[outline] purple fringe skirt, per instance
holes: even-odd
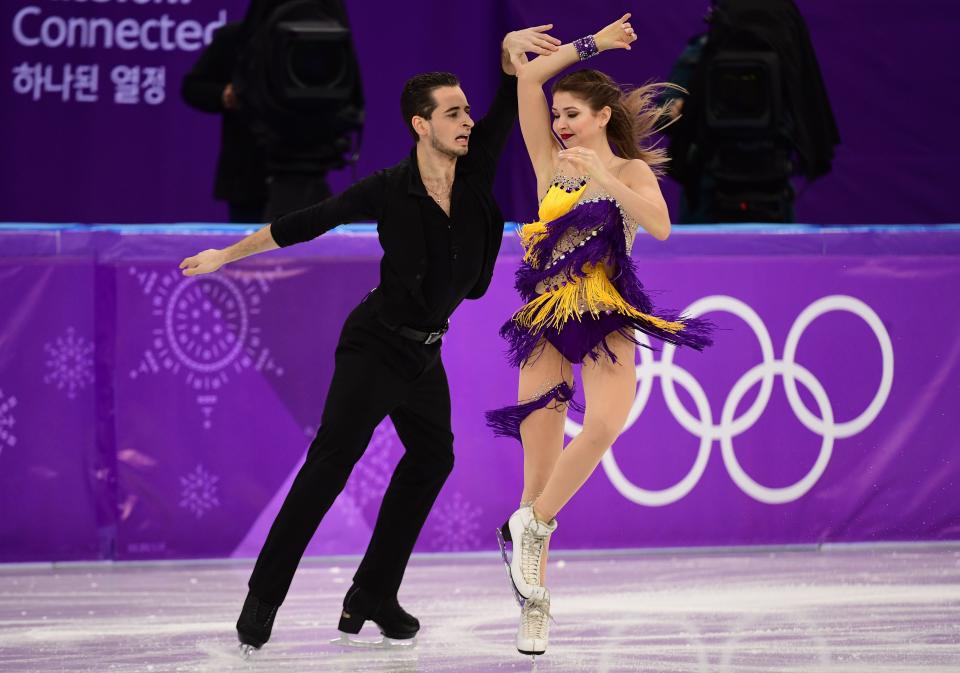
[[[486,412],[487,425],[493,430],[495,436],[504,437],[512,437],[521,442],[520,425],[532,412],[546,408],[559,410],[569,407],[579,412],[584,412],[584,407],[573,399],[575,390],[571,385],[566,382],[562,382],[553,388],[534,399],[511,406],[492,411]]]

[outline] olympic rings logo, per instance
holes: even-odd
[[[831,295],[815,301],[800,313],[787,335],[782,360],[775,359],[771,338],[763,321],[750,306],[732,296],[714,295],[695,301],[683,312],[693,317],[716,311],[728,312],[741,318],[754,332],[760,345],[763,361],[749,370],[734,384],[723,405],[719,423],[714,424],[709,403],[702,386],[689,372],[674,362],[675,345],[665,344],[659,362],[648,348],[640,348],[640,362],[636,368],[638,382],[637,393],[624,428],[629,429],[636,421],[648,402],[655,378],[659,377],[665,401],[676,420],[689,432],[700,439],[698,454],[690,471],[677,484],[661,490],[649,490],[636,486],[621,472],[611,448],[603,457],[602,464],[610,481],[624,497],[640,505],[663,506],[680,500],[694,488],[703,475],[714,440],[719,441],[723,461],[729,475],[743,492],[758,501],[769,504],[782,504],[798,500],[815,485],[824,472],[831,457],[835,440],[856,435],[870,425],[884,406],[892,387],[894,359],[891,339],[878,315],[863,301],[847,295]],[[828,394],[813,374],[794,360],[802,333],[817,318],[831,311],[847,311],[861,318],[873,331],[879,343],[882,357],[881,381],[875,395],[864,411],[852,420],[837,423]],[[789,486],[775,488],[760,484],[743,469],[735,454],[733,439],[752,427],[766,408],[773,388],[774,378],[781,375],[791,409],[804,426],[822,438],[819,454],[812,468],[803,478]],[[749,409],[737,417],[735,413],[744,396],[759,381],[759,394]],[[798,380],[811,393],[820,415],[811,412],[800,398],[797,388]],[[677,395],[675,384],[682,386],[692,398],[699,418],[690,414]],[[565,433],[574,438],[583,426],[568,418]],[[646,335],[640,334],[641,342],[649,344]]]

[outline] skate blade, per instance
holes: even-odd
[[[518,590],[513,579],[509,560],[506,551],[505,545],[506,543],[500,528],[496,528],[496,535],[503,563],[506,569],[509,584],[514,594],[517,604],[522,608],[525,603],[525,599]]]
[[[249,659],[258,648],[248,644],[241,643],[238,645],[241,656],[245,659]]]
[[[354,634],[348,634],[340,631],[340,637],[330,640],[330,644],[351,648],[364,649],[388,650],[399,649],[411,649],[415,647],[417,643],[417,638],[403,639],[395,639],[382,636],[379,638],[362,638]]]

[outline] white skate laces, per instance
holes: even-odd
[[[546,641],[548,637],[550,613],[550,604],[549,593],[542,599],[531,598],[527,600],[521,611],[521,620],[523,633],[526,638],[531,639]]]
[[[520,622],[516,642],[518,651],[524,654],[536,656],[545,653],[548,643],[550,612],[550,593],[544,590],[544,596],[540,598],[531,598],[526,600],[521,610]]]
[[[520,550],[521,558],[521,570],[524,579],[530,586],[541,586],[541,559],[546,538],[537,534],[536,522],[535,521],[525,527],[522,537]]]
[[[511,515],[509,525],[514,547],[513,556],[511,560],[511,575],[517,591],[524,599],[535,598],[542,599],[545,591],[541,581],[541,563],[546,542],[557,527],[555,519],[548,524],[537,520],[531,506],[523,506]]]

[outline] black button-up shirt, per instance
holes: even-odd
[[[342,223],[375,220],[384,254],[376,305],[385,321],[426,331],[439,330],[464,298],[479,298],[487,289],[502,239],[503,219],[492,193],[496,165],[517,115],[516,78],[504,74],[490,110],[472,129],[468,154],[457,159],[449,218],[427,192],[420,177],[415,147],[410,156],[391,168],[377,172],[328,200],[277,219],[271,226],[271,234],[280,247],[315,238]]]
[[[427,310],[419,320],[423,326],[441,326],[479,280],[483,265],[483,253],[486,243],[486,227],[468,214],[464,216],[457,209],[465,206],[463,195],[456,193],[464,188],[463,183],[457,184],[455,177],[449,217],[431,197],[420,198],[418,204],[423,224],[427,263],[422,286],[422,290]],[[416,164],[413,160],[411,165],[419,182],[419,173],[416,169]]]

